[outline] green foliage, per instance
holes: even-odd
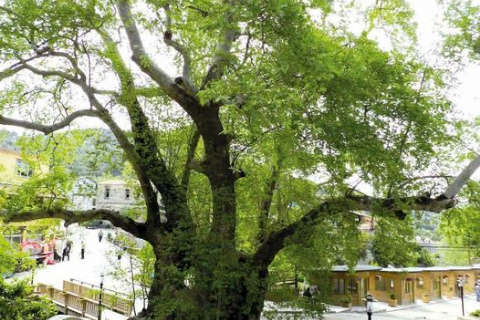
[[[11,284],[4,282],[0,277],[0,318],[6,320],[45,320],[57,314],[57,308],[53,303],[32,294],[32,288],[24,282],[15,282]]]
[[[472,259],[476,259],[480,258],[480,238],[479,234],[480,230],[480,185],[476,182],[471,181],[459,196],[468,200],[468,203],[449,210],[442,215],[440,226],[440,231],[447,244],[452,247],[463,247],[463,255],[450,253],[448,259],[471,263]]]
[[[346,297],[342,297],[340,301],[344,304],[348,304],[351,303],[351,298],[348,296],[344,296]]]
[[[469,314],[474,317],[480,317],[480,310],[476,310],[472,312]]]
[[[392,217],[378,217],[376,220],[376,229],[372,244],[372,252],[376,261],[380,266],[385,267],[391,265],[398,267],[412,266],[416,264],[415,250],[417,246],[414,239],[414,235],[411,220],[407,218],[405,221],[399,221]]]
[[[9,243],[2,235],[0,238],[0,276],[2,275],[11,273],[15,271],[28,269],[32,267],[34,263],[34,261],[28,258],[28,254],[20,251],[19,248],[16,248]],[[0,231],[5,231],[1,227]]]
[[[446,16],[448,22],[451,27],[448,31],[445,43],[445,54],[449,57],[460,61],[465,58],[462,54],[466,52],[472,59],[477,60],[480,56],[480,26],[479,22],[480,14],[480,7],[470,0],[464,1],[455,0],[448,2]]]

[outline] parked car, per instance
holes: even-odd
[[[89,229],[113,229],[114,227],[110,221],[104,220],[92,220],[86,224],[86,228]]]

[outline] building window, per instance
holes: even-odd
[[[394,287],[394,280],[390,280],[390,288],[393,289]]]
[[[130,199],[130,189],[125,189],[125,199]]]
[[[106,186],[105,189],[105,199],[106,199],[110,198],[111,194],[111,190],[109,186]]]
[[[333,288],[334,294],[343,295],[345,294],[345,286],[344,279],[333,279]]]
[[[375,279],[375,290],[378,291],[386,291],[386,282],[384,278],[379,277]]]
[[[433,289],[434,290],[438,290],[440,282],[440,278],[437,277],[437,278],[432,279]]]
[[[358,292],[357,282],[356,279],[349,279],[347,285],[347,293],[350,294],[357,294]]]
[[[32,177],[33,175],[33,170],[29,164],[21,159],[17,159],[16,168],[16,175],[22,177]]]

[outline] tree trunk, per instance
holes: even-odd
[[[145,319],[152,320],[259,320],[263,307],[267,286],[268,268],[255,266],[250,256],[241,255],[237,252],[224,253],[222,257],[216,256],[215,252],[199,251],[199,255],[195,264],[195,268],[185,272],[171,264],[167,253],[160,246],[155,249],[157,257],[153,282],[149,292],[148,311]],[[210,263],[215,256],[217,261],[213,269]],[[184,282],[188,277],[190,281],[190,287],[186,286]]]

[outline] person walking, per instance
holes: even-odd
[[[312,293],[310,289],[310,287],[308,287],[303,293],[303,297],[310,298],[312,298]]]
[[[65,257],[67,257],[69,262],[70,260],[70,254],[71,246],[68,246],[68,242],[67,244],[64,248],[62,254],[62,261],[65,261]]]
[[[480,280],[477,280],[475,287],[476,299],[477,302],[480,302]]]
[[[85,251],[85,243],[82,239],[81,244],[81,259],[84,259]]]
[[[99,242],[101,242],[103,237],[103,232],[101,229],[98,234]]]

